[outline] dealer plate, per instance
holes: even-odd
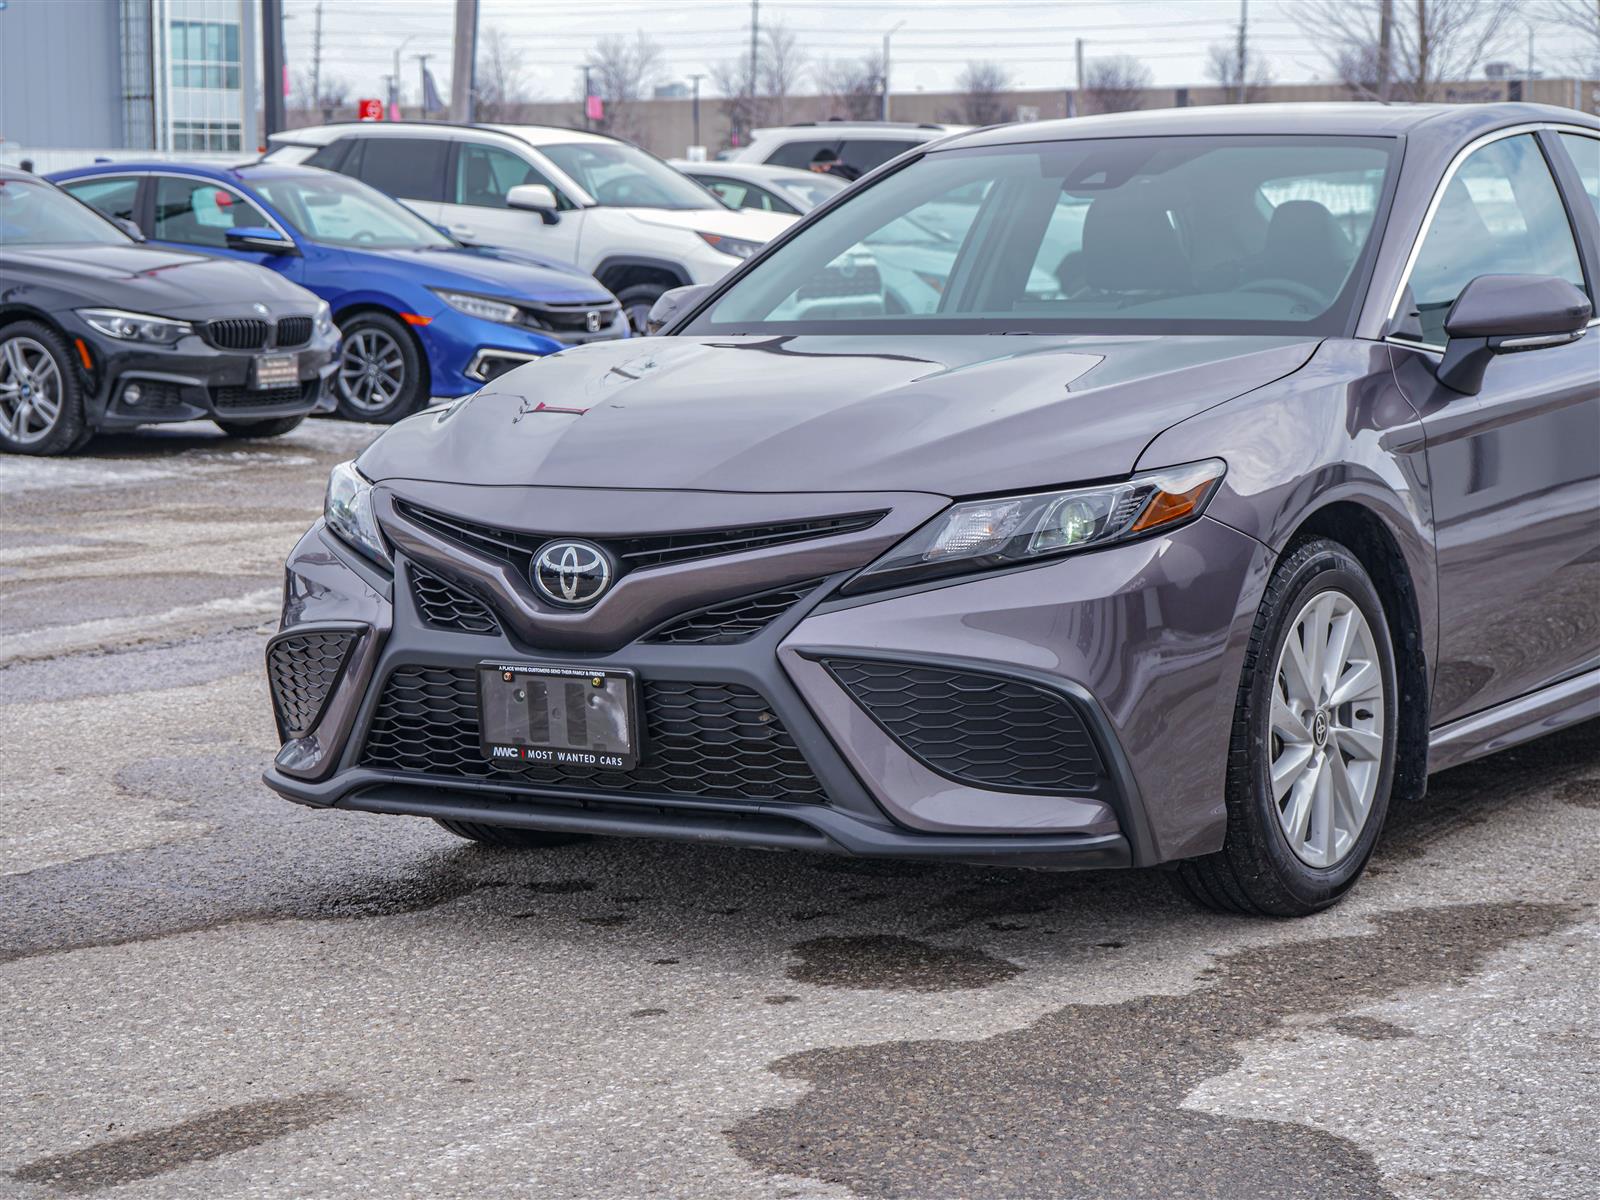
[[[295,353],[256,356],[251,387],[257,390],[262,390],[296,385],[299,381],[299,356]]]
[[[488,662],[479,665],[482,752],[492,761],[553,766],[579,770],[631,770],[638,764],[639,746],[635,704],[636,682],[633,672],[577,666]]]

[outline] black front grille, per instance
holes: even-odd
[[[600,537],[591,539],[606,547],[617,559],[623,571],[667,565],[816,538],[854,532],[871,527],[885,515],[882,511],[762,525],[633,537]],[[511,531],[428,510],[400,500],[396,506],[402,514],[421,525],[461,545],[506,562],[525,577],[532,555],[545,543],[564,534]]]
[[[1104,773],[1090,734],[1076,705],[1062,694],[1021,680],[931,666],[874,661],[830,659],[824,665],[851,695],[906,751],[940,774],[985,788],[1052,793],[1094,793],[1101,789]]]
[[[279,638],[270,645],[268,652],[268,674],[280,735],[286,740],[303,736],[315,727],[342,669],[356,634],[346,631],[293,633]]]
[[[304,316],[292,316],[279,319],[276,335],[276,346],[280,348],[292,348],[304,345],[311,340],[313,329],[313,318]]]
[[[253,389],[238,385],[226,385],[211,388],[212,405],[218,410],[287,407],[314,401],[319,382],[314,380],[302,384],[265,389]]]
[[[232,350],[254,350],[263,348],[267,342],[271,327],[266,320],[247,318],[228,318],[207,321],[202,328],[206,341],[218,348]]]
[[[413,595],[420,616],[425,623],[435,628],[479,634],[498,634],[499,624],[487,605],[463,589],[413,565],[409,569]]]
[[[480,745],[478,680],[473,669],[402,667],[391,673],[385,684],[363,748],[362,765],[379,769],[488,780],[599,793],[646,794],[729,799],[775,799],[824,804],[826,795],[789,734],[758,692],[737,684],[640,680],[643,732],[642,758],[635,770],[593,772],[564,767],[491,762]]]
[[[813,580],[731,600],[676,618],[647,635],[643,640],[648,642],[678,644],[731,644],[749,641],[821,584],[822,580]]]
[[[620,311],[620,306],[614,302],[588,304],[582,303],[551,303],[527,303],[522,306],[534,326],[558,334],[590,334],[609,329]],[[588,315],[591,311],[598,314],[598,327],[592,331],[589,326]]]

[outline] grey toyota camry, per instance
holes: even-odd
[[[1545,106],[1260,105],[1003,126],[947,137],[894,160],[815,212],[721,283],[667,294],[651,316],[662,337],[582,346],[503,375],[474,396],[403,421],[332,475],[324,515],[291,553],[282,622],[266,663],[283,744],[265,779],[302,805],[429,818],[491,846],[545,846],[592,833],[1046,868],[1164,866],[1183,893],[1216,909],[1299,916],[1332,904],[1355,883],[1395,806],[1420,801],[1430,773],[1600,713],[1600,352],[1591,303],[1600,274],[1600,120]]]

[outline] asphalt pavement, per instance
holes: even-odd
[[[1158,871],[1058,875],[617,840],[520,853],[470,847],[425,820],[303,810],[275,798],[258,780],[276,745],[260,657],[276,618],[283,555],[318,510],[327,469],[373,436],[367,427],[318,420],[275,442],[229,442],[201,424],[100,440],[73,460],[0,460],[0,1197],[257,1197],[942,1197],[1594,1200],[1600,1184],[1600,722],[1435,777],[1427,803],[1393,818],[1366,881],[1335,911],[1294,923],[1204,915],[1172,896]]]

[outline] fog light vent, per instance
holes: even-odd
[[[281,635],[269,645],[267,655],[269,681],[281,738],[286,741],[304,736],[312,730],[321,717],[341,673],[356,635],[350,631],[318,631]]]

